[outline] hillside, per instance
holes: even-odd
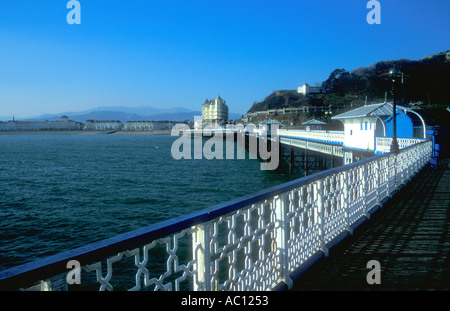
[[[319,106],[350,107],[364,104],[366,100],[370,104],[384,101],[386,96],[388,101],[392,101],[392,83],[388,75],[389,70],[395,66],[404,73],[404,82],[398,90],[398,100],[403,103],[422,102],[421,109],[425,110],[430,109],[437,111],[445,109],[450,103],[450,89],[448,85],[450,78],[450,50],[426,57],[419,60],[411,60],[405,59],[385,61],[381,61],[369,67],[363,67],[350,71],[343,69],[337,69],[332,72],[327,80],[323,81],[322,88],[326,89],[327,93],[307,96],[300,94],[295,90],[289,90],[275,91],[260,102],[255,102],[247,113],[292,107]],[[296,118],[302,120],[313,117],[325,120],[329,117],[319,113],[315,114],[311,114]]]
[[[386,61],[381,61],[369,67],[362,67],[349,72],[344,69],[337,69],[331,73],[329,78],[321,84],[329,92],[340,96],[349,95],[356,95],[372,97],[383,97],[386,91],[390,92],[392,85],[388,75],[389,70],[395,66],[404,73],[404,83],[399,93],[399,100],[406,102],[414,102],[421,101],[428,104],[449,105],[449,93],[448,86],[450,75],[450,51],[448,51],[426,57],[419,60],[411,60],[405,59]]]
[[[320,101],[317,101],[316,98],[302,95],[298,93],[294,90],[279,90],[281,91],[276,91],[265,98],[262,102],[254,103],[248,112],[261,111],[271,109],[279,109],[287,107],[298,107],[306,105],[316,104],[320,104]]]

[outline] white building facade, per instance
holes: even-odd
[[[60,131],[83,130],[83,125],[82,123],[69,120],[67,116],[62,116],[60,120],[50,121],[18,121],[14,120],[6,122],[0,122],[0,131]]]
[[[210,100],[207,99],[202,106],[202,118],[203,126],[209,126],[216,127],[221,126],[227,123],[228,119],[229,112],[228,107],[225,100],[224,101],[219,95],[216,99]]]
[[[125,131],[147,131],[166,130],[170,130],[171,126],[175,123],[168,121],[128,121],[124,123],[122,130]]]
[[[314,94],[320,94],[325,93],[324,89],[321,87],[314,87],[310,86],[306,83],[303,85],[298,87],[297,93],[305,95]]]
[[[371,151],[375,150],[375,137],[384,137],[386,133],[384,122],[393,112],[393,106],[388,103],[383,103],[381,104],[377,104],[364,106],[333,117],[331,118],[334,120],[338,120],[342,122],[344,126],[344,147],[365,151]]]
[[[106,131],[117,131],[122,129],[123,125],[120,121],[116,120],[106,120],[102,121],[98,120],[87,120],[84,125],[84,130]]]

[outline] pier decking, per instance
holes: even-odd
[[[329,258],[323,258],[294,282],[293,290],[450,290],[450,264],[449,260],[450,250],[450,159],[441,159],[437,169],[426,168],[421,172],[389,202],[372,216],[371,220],[356,229],[353,236],[348,238],[331,250]],[[380,264],[380,284],[369,285],[366,280],[367,274],[372,270],[366,267],[369,260],[377,260]]]

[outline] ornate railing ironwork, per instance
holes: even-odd
[[[375,153],[378,154],[387,153],[391,151],[392,137],[375,137]],[[397,141],[400,149],[402,149],[411,146],[420,142],[424,141],[426,139],[416,138],[397,138]]]

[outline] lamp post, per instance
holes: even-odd
[[[391,145],[391,152],[393,152],[397,154],[399,153],[399,147],[397,139],[397,126],[396,113],[397,109],[396,100],[396,87],[399,82],[402,78],[402,74],[398,69],[394,67],[389,72],[389,76],[391,79],[393,83],[392,89],[393,93],[393,137]]]

